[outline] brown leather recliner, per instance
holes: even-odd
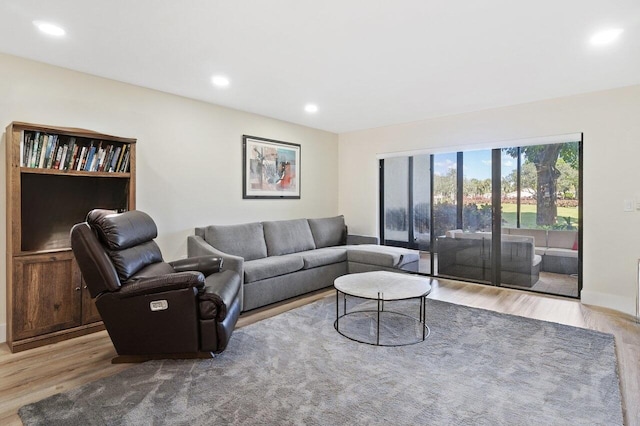
[[[153,240],[157,235],[156,224],[146,213],[139,211],[117,213],[107,210],[92,210],[84,223],[76,224],[71,231],[71,245],[86,284],[118,354],[111,362],[127,362],[161,358],[179,358],[210,357],[225,350],[240,313],[240,278],[234,271],[221,271],[222,259],[205,256],[180,260],[168,263],[164,262],[158,245]]]

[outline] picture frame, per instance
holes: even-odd
[[[243,135],[243,199],[301,199],[300,184],[301,166],[300,168],[301,145],[297,144],[247,135]]]

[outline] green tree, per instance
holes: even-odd
[[[446,175],[434,175],[434,192],[436,196],[441,196],[443,200],[455,201],[457,174],[456,168],[450,168]]]
[[[525,157],[525,164],[530,163],[534,165],[536,170],[536,191],[537,211],[536,222],[538,226],[551,226],[556,223],[557,213],[557,181],[561,174],[556,166],[559,158],[563,158],[564,162],[574,169],[578,169],[578,145],[576,141],[571,143],[567,143],[540,145],[521,147],[521,151]],[[517,148],[505,148],[506,152],[513,157],[517,157]],[[525,189],[524,176],[521,176],[521,187]]]
[[[560,173],[557,183],[557,191],[563,195],[565,199],[575,199],[577,195],[579,176],[578,170],[574,168],[569,164],[565,162],[562,158],[559,158],[556,167]]]

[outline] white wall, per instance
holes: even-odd
[[[450,152],[460,148],[486,148],[503,141],[580,132],[584,132],[584,215],[583,291],[581,295],[583,303],[604,306],[635,315],[635,301],[637,289],[637,263],[640,256],[640,211],[623,212],[623,199],[640,200],[640,85],[625,88],[483,111],[374,129],[341,134],[339,138],[339,209],[345,216],[352,232],[373,235],[378,235],[378,163],[375,155],[400,151],[429,150]]]
[[[250,221],[338,215],[337,189],[338,137],[334,134],[109,80],[10,56],[0,54],[0,125],[3,133],[0,158],[1,192],[0,223],[6,222],[5,128],[11,121],[17,121],[84,128],[114,135],[137,138],[137,208],[147,212],[156,220],[159,230],[158,242],[166,259],[171,260],[186,256],[186,236],[193,233],[194,227],[210,224],[229,224]],[[244,134],[301,144],[301,200],[242,200],[242,138]],[[6,296],[6,273],[5,256],[0,256],[0,342],[5,340]],[[0,247],[5,248],[6,231],[2,225]]]

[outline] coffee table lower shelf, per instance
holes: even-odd
[[[385,310],[385,301],[380,293],[377,299],[372,299],[363,297],[348,295],[351,297],[368,300],[373,300],[377,302],[377,309],[363,309],[347,312],[346,294],[336,289],[336,319],[334,322],[334,327],[337,332],[348,339],[361,343],[377,346],[395,347],[416,344],[424,341],[430,335],[430,330],[425,321],[426,313],[426,295],[412,298],[419,300],[419,315],[417,318],[405,313],[395,311]],[[414,340],[401,343],[380,343],[380,331],[381,317],[385,316],[399,316],[407,318],[421,325],[422,336]],[[375,341],[368,341],[357,336],[347,334],[340,329],[340,320],[346,317],[358,315],[374,314],[376,317],[376,332]],[[340,293],[342,293],[343,303],[343,312],[341,316],[339,309],[340,302]],[[387,300],[386,303],[395,302],[408,299],[400,299],[398,300]]]

